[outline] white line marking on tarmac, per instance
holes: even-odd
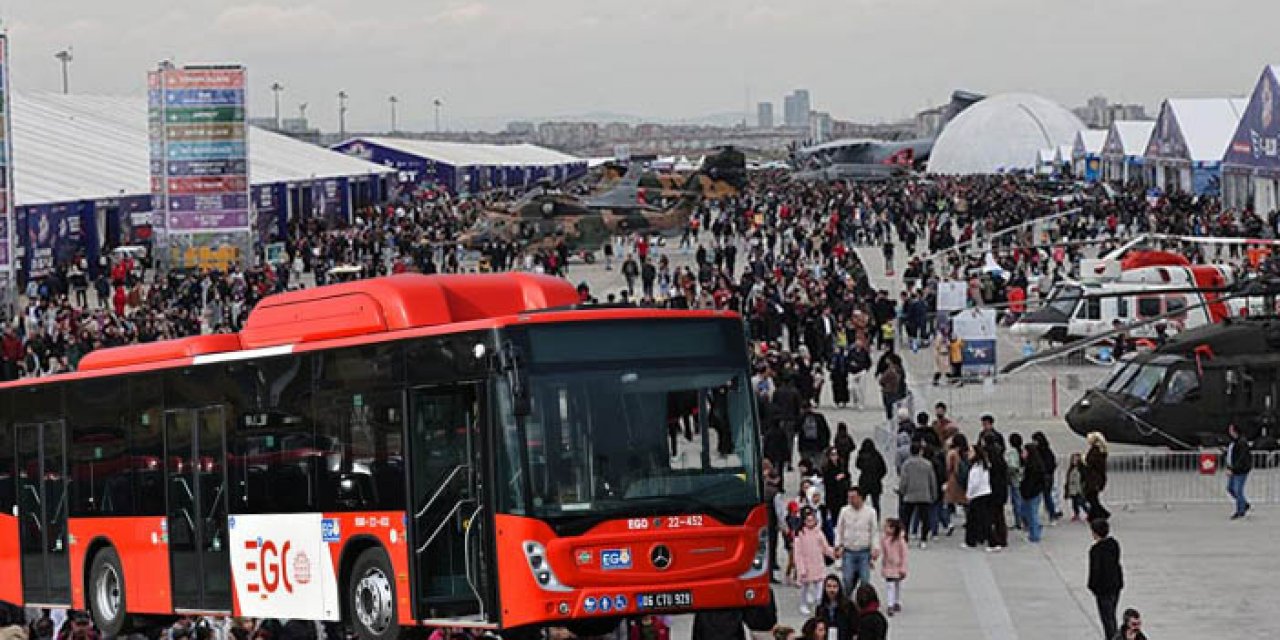
[[[1008,609],[993,575],[984,552],[979,549],[965,551],[960,563],[961,571],[974,613],[985,636],[990,640],[1017,640],[1018,636]]]

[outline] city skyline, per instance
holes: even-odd
[[[141,95],[146,71],[166,57],[180,64],[237,62],[249,67],[251,112],[258,117],[273,112],[272,82],[283,84],[281,111],[291,113],[307,102],[309,120],[326,130],[337,130],[337,91],[349,93],[349,130],[387,130],[387,97],[400,97],[399,126],[403,130],[432,131],[433,100],[442,98],[445,128],[499,128],[509,120],[572,118],[591,113],[618,113],[666,123],[736,113],[751,124],[759,100],[781,104],[784,95],[803,87],[813,94],[813,108],[843,120],[893,122],[943,102],[954,88],[989,94],[1026,90],[1074,107],[1099,94],[1154,110],[1162,98],[1241,95],[1250,90],[1258,66],[1274,61],[1266,25],[1280,21],[1280,3],[1253,3],[1250,20],[1233,23],[1233,37],[1215,42],[1198,36],[1223,20],[1221,8],[1188,1],[1061,4],[1003,0],[810,2],[781,6],[757,1],[687,4],[660,0],[640,6],[565,0],[534,5],[506,0],[448,2],[427,7],[404,0],[388,0],[373,14],[366,6],[342,0],[317,0],[302,5],[282,0],[233,1],[185,7],[154,0],[121,0],[107,5],[76,0],[69,20],[65,3],[18,2],[0,11],[12,39],[14,89],[21,91],[59,91],[61,80],[57,51],[74,48],[69,87],[73,93]],[[1194,42],[1196,46],[1168,46],[1172,42]]]

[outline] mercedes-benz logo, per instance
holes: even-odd
[[[662,544],[653,546],[650,552],[650,559],[653,566],[659,570],[666,570],[671,564],[673,559],[671,550],[666,546]]]

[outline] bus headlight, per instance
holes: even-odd
[[[764,574],[768,569],[768,528],[763,528],[758,531],[757,546],[752,562],[750,570],[740,576],[740,579],[748,579],[757,577]]]
[[[527,562],[535,580],[541,588],[549,591],[566,592],[572,590],[560,582],[549,564],[544,546],[536,541],[524,541],[523,548]]]

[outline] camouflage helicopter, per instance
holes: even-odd
[[[625,173],[612,188],[598,195],[580,198],[564,192],[548,182],[543,182],[505,209],[485,211],[471,229],[458,239],[465,247],[477,249],[495,242],[518,242],[525,246],[549,249],[563,242],[572,251],[596,249],[612,235],[631,233],[660,234],[681,229],[707,191],[706,180],[710,180],[714,193],[736,192],[738,182],[745,179],[745,156],[735,150],[728,149],[705,159],[703,168],[688,178],[679,191],[652,190],[642,186],[645,173],[640,163],[632,162]],[[653,204],[650,200],[675,202],[664,207]],[[743,167],[739,175],[734,173],[735,162]]]

